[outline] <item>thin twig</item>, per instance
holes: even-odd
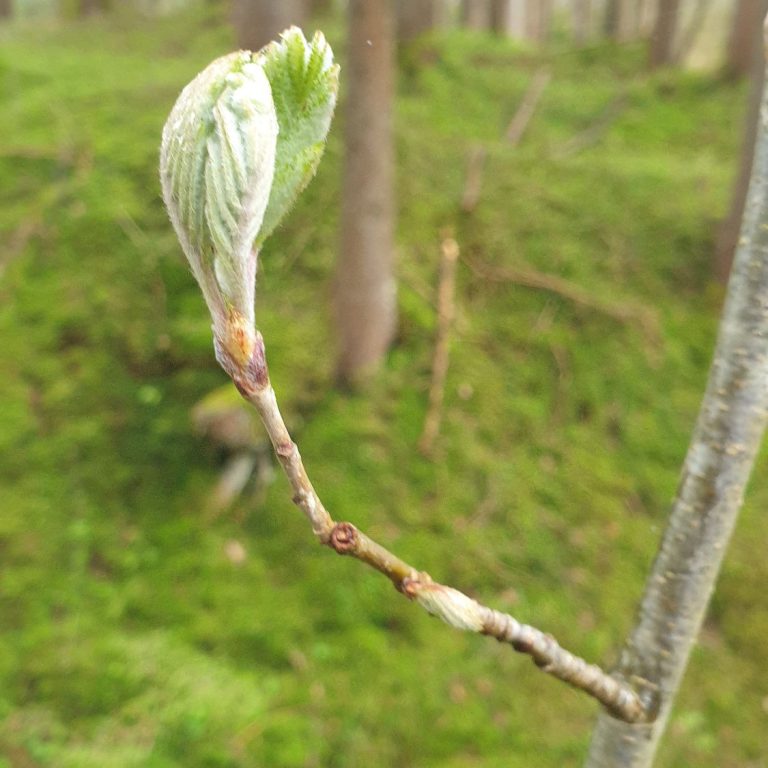
[[[505,134],[507,142],[513,146],[517,146],[521,140],[544,92],[551,78],[551,72],[543,67],[535,73],[517,111],[511,121]]]
[[[553,155],[556,159],[567,159],[596,144],[600,141],[611,126],[628,105],[627,93],[620,93],[607,105],[591,124],[565,142],[562,146],[554,150]]]
[[[441,255],[438,292],[438,322],[432,367],[432,374],[429,392],[428,407],[423,429],[419,442],[419,451],[426,456],[431,455],[441,422],[445,388],[445,383],[449,360],[449,348],[450,332],[455,312],[455,284],[456,266],[459,255],[459,246],[453,238],[446,237],[441,244]]]
[[[650,309],[625,302],[613,302],[599,298],[577,285],[557,276],[546,274],[528,267],[521,268],[513,267],[490,267],[465,257],[465,261],[476,274],[486,280],[502,282],[510,282],[530,288],[553,293],[574,303],[601,313],[623,324],[637,324],[650,342],[658,343],[659,339],[658,321]]]
[[[220,361],[245,399],[254,405],[261,418],[293,492],[293,501],[304,513],[319,541],[343,555],[353,556],[387,576],[400,592],[453,627],[494,637],[501,642],[509,643],[517,651],[528,654],[541,669],[596,698],[615,716],[629,722],[642,722],[652,718],[652,710],[631,687],[620,678],[611,676],[560,647],[553,638],[532,627],[521,624],[512,617],[484,606],[459,591],[432,581],[428,574],[420,572],[371,539],[349,522],[335,522],[325,508],[309,480],[297,447],[291,438],[279,410],[274,391],[270,383],[262,335],[257,333],[250,361],[236,369],[230,359],[220,356]]]
[[[472,147],[468,154],[464,189],[462,194],[461,205],[462,212],[470,213],[475,209],[479,201],[482,185],[483,171],[487,154],[486,150],[482,145],[478,144]]]

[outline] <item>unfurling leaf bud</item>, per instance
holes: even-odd
[[[273,180],[278,124],[269,82],[257,57],[242,51],[215,60],[182,91],[164,127],[161,146],[160,171],[163,195],[171,220],[212,315],[216,340],[235,362],[245,362],[250,356],[254,332],[254,307],[256,256],[253,245],[261,227]]]
[[[321,156],[335,104],[339,73],[323,35],[317,32],[310,43],[295,26],[256,55],[243,50],[215,60],[182,91],[163,129],[160,168],[163,196],[173,224],[212,315],[217,359],[237,381],[254,358],[256,341],[254,309],[257,252],[314,174]]]

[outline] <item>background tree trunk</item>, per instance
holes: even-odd
[[[764,83],[765,68],[760,40],[760,26],[756,25],[751,34],[756,43],[750,46],[753,54],[752,69],[752,80],[749,91],[747,112],[745,120],[744,136],[737,175],[734,184],[728,214],[720,224],[716,239],[714,269],[716,279],[723,284],[727,281],[737,246],[742,217],[747,196],[757,134],[761,99]]]
[[[490,27],[493,32],[501,36],[505,36],[510,35],[512,15],[511,0],[491,0],[490,7]]]
[[[0,0],[0,18],[10,18],[12,14],[12,0]]]
[[[572,25],[574,42],[578,45],[584,45],[589,39],[591,35],[591,0],[573,0],[572,7]]]
[[[680,5],[680,0],[660,0],[658,7],[657,15],[651,39],[649,64],[652,69],[670,64],[673,60]]]
[[[726,50],[726,72],[732,76],[747,76],[754,71],[755,56],[761,56],[762,47],[760,41],[761,22],[768,10],[768,2],[764,0],[738,0],[734,12],[733,20]]]
[[[488,30],[490,9],[489,6],[489,0],[462,0],[461,9],[461,24],[467,28],[477,30]]]
[[[435,27],[437,20],[437,10],[435,0],[397,0],[397,40],[406,41],[414,39]]]
[[[280,33],[293,24],[304,27],[307,19],[307,10],[305,0],[238,0],[234,0],[232,16],[236,32],[237,44],[242,49],[257,51],[272,40],[277,39]]]
[[[538,42],[542,44],[546,43],[549,39],[551,31],[553,8],[553,0],[527,0],[526,5],[526,21],[527,35],[530,39]]]
[[[638,620],[624,648],[616,673],[646,688],[642,696],[659,707],[653,723],[628,725],[604,712],[600,714],[586,768],[649,768],[664,730],[693,645],[698,634],[714,584],[742,502],[744,491],[768,421],[768,315],[764,309],[768,290],[768,231],[763,223],[768,220],[768,126],[761,125],[739,247],[734,264],[708,384],[685,463],[671,515],[641,603]],[[768,89],[762,95],[762,109],[768,110]]]
[[[392,110],[394,69],[393,52],[393,23],[391,3],[380,0],[349,0],[349,48],[346,80],[348,91],[346,106],[346,150],[343,183],[341,251],[336,275],[335,304],[339,344],[338,375],[342,383],[353,384],[381,362],[393,339],[396,323],[396,293],[393,272],[394,250],[394,230]]]

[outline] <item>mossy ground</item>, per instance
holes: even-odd
[[[160,203],[156,168],[160,128],[180,88],[207,62],[233,45],[223,17],[190,15],[149,22],[122,16],[65,26],[3,28],[0,58],[0,548],[0,765],[87,768],[255,766],[560,766],[580,763],[598,707],[547,677],[505,646],[450,631],[399,597],[384,579],[316,545],[278,476],[258,504],[245,496],[230,513],[213,518],[204,509],[222,457],[190,429],[190,407],[224,379],[213,360],[208,319]],[[337,519],[350,519],[433,575],[548,631],[588,658],[610,663],[628,627],[660,534],[701,395],[714,339],[720,296],[710,283],[713,225],[725,209],[740,136],[744,90],[700,74],[641,77],[642,51],[609,48],[541,55],[478,36],[450,35],[403,53],[397,106],[400,336],[385,368],[367,393],[350,395],[332,387],[333,341],[328,300],[337,236],[342,119],[337,120],[319,176],[262,255],[257,307],[278,394],[288,402],[298,442],[316,486]],[[765,601],[768,490],[763,457],[658,762],[662,766],[759,766],[768,759],[768,613]],[[424,416],[435,321],[433,301],[441,229],[450,226],[463,249],[443,427],[433,462],[415,451]],[[658,332],[502,279],[504,268],[526,266],[568,279],[599,300],[643,307],[657,318]],[[512,150],[500,138],[534,71],[544,63],[554,75],[522,144]],[[556,151],[624,92],[627,104],[599,143],[563,160]],[[489,151],[481,201],[472,216],[459,213],[466,154],[477,141]],[[228,541],[240,541],[248,556],[238,565],[225,555]]]

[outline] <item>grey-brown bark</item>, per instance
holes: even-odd
[[[527,37],[532,40],[542,43],[546,43],[549,39],[551,31],[553,8],[553,0],[526,0],[526,21]]]
[[[279,36],[279,34],[291,25],[304,26],[307,18],[307,9],[305,0],[235,0],[232,7],[232,16],[238,46],[242,49],[256,51]]]
[[[668,65],[673,61],[675,49],[674,49],[679,19],[680,0],[664,0],[659,4],[651,38],[649,64],[652,69]]]
[[[436,0],[397,0],[397,36],[399,41],[406,41],[414,39],[427,32],[435,26],[437,19],[437,11]]]
[[[768,10],[768,0],[739,0],[736,4],[726,51],[726,72],[732,76],[747,76],[754,71],[755,59],[762,56],[761,36],[760,32],[761,22]]]
[[[640,608],[638,620],[622,653],[617,672],[633,682],[647,700],[655,700],[659,714],[651,724],[625,725],[604,712],[600,715],[587,762],[588,768],[647,768],[651,765],[709,600],[743,497],[768,418],[768,232],[764,225],[768,217],[768,89],[762,96],[763,116],[738,251],[734,263],[709,380],[683,470],[675,502]]]
[[[496,34],[501,35],[505,35],[509,34],[511,27],[511,0],[491,0],[490,7],[490,17],[489,24],[492,31]]]
[[[0,0],[0,18],[9,18],[12,14],[12,4],[11,0]]]
[[[591,0],[573,0],[571,9],[572,17],[572,25],[574,42],[578,45],[584,45],[589,39],[591,35]]]
[[[381,362],[394,336],[396,320],[396,299],[393,272],[394,234],[392,104],[393,96],[393,19],[391,3],[378,0],[349,0],[349,47],[347,71],[346,134],[346,151],[343,184],[341,250],[336,274],[335,303],[339,347],[338,372],[341,381],[350,383]]]
[[[461,9],[461,24],[467,28],[478,30],[486,30],[489,25],[490,11],[489,0],[462,0]]]

